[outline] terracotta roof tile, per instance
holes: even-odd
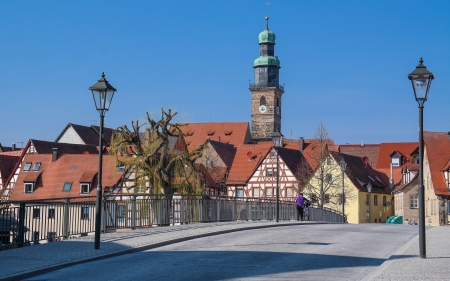
[[[251,136],[248,122],[208,122],[206,123],[189,123],[181,127],[182,131],[187,134],[193,134],[190,136],[186,136],[186,141],[189,145],[190,150],[194,149],[205,143],[208,139],[221,142],[226,143],[232,144],[236,147],[243,144],[247,143],[251,141]]]
[[[24,193],[24,180],[30,173],[40,174],[36,172],[26,172],[20,171],[16,185],[9,199],[14,201],[72,197],[82,197],[87,195],[96,196],[97,177],[93,179],[88,195],[80,194],[80,179],[88,173],[92,173],[98,169],[98,155],[70,154],[63,155],[56,161],[52,163],[52,155],[46,154],[26,154],[23,161],[35,163],[41,162],[40,172],[41,176],[37,180],[33,193]],[[114,155],[104,155],[103,158],[102,184],[103,188],[116,186],[121,180],[125,172],[119,172],[116,166],[116,160]],[[62,191],[65,182],[72,182],[71,190],[67,192]]]
[[[261,142],[254,144],[245,144],[238,147],[236,153],[227,181],[227,185],[238,184],[246,184],[249,179],[264,158],[268,153],[273,146],[273,142]]]
[[[228,169],[230,169],[232,165],[236,153],[236,149],[233,145],[227,144],[220,142],[209,140],[210,144],[212,145],[219,156],[223,162],[224,162]]]
[[[401,166],[408,163],[408,165],[412,163],[412,159],[411,154],[418,146],[418,142],[398,142],[396,143],[381,143],[379,152],[378,156],[378,160],[376,165],[376,169],[385,169],[390,168],[391,159],[390,156],[394,151],[397,151],[408,159],[406,163],[401,163]]]
[[[450,192],[447,188],[444,176],[442,172],[443,169],[449,160],[450,158],[450,137],[447,133],[441,132],[432,132],[424,131],[424,142],[430,168],[431,178],[433,184],[434,190],[436,195],[450,196]]]

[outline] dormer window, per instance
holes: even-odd
[[[121,166],[119,166],[118,169],[119,172],[124,172],[125,170],[125,166],[123,165]]]
[[[405,184],[410,182],[411,178],[411,174],[409,170],[410,169],[404,169],[406,170],[402,171],[402,183]]]
[[[419,155],[415,154],[417,155],[413,155],[412,158],[412,163],[415,164],[420,164],[420,160]]]
[[[26,163],[24,167],[24,171],[29,171],[31,167],[32,163],[30,162],[26,162]]]
[[[80,186],[80,194],[88,194],[89,192],[90,187],[90,183],[81,183]]]
[[[390,155],[391,159],[391,165],[394,167],[398,167],[402,165],[403,163],[402,159],[403,157],[399,152],[395,151]]]
[[[39,171],[41,164],[40,162],[36,162],[33,167],[33,171]]]
[[[32,182],[28,182],[24,184],[24,192],[27,193],[33,193],[34,189],[34,183]]]

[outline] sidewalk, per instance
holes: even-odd
[[[426,231],[426,260],[419,257],[419,237],[417,236],[401,248],[398,252],[393,255],[376,270],[362,280],[450,280],[450,249],[449,245],[450,227],[446,226],[432,228]]]
[[[0,280],[20,280],[24,278],[38,275],[58,269],[77,264],[144,250],[182,241],[214,235],[249,229],[253,229],[300,224],[313,224],[317,222],[299,222],[295,221],[278,223],[271,221],[265,222],[239,222],[194,224],[170,227],[161,227],[130,230],[118,232],[102,234],[100,248],[99,250],[94,250],[94,235],[79,238],[3,251],[0,252],[0,259],[3,265],[0,271]]]

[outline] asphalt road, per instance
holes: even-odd
[[[298,225],[241,231],[182,242],[154,249],[78,265],[31,278],[26,280],[196,280],[355,280],[362,279],[376,269],[403,245],[417,235],[418,227],[405,225],[367,224],[356,225],[324,224],[322,225]]]

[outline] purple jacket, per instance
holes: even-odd
[[[297,197],[296,201],[296,205],[301,207],[305,201],[309,202],[309,200],[304,197],[301,195]]]

